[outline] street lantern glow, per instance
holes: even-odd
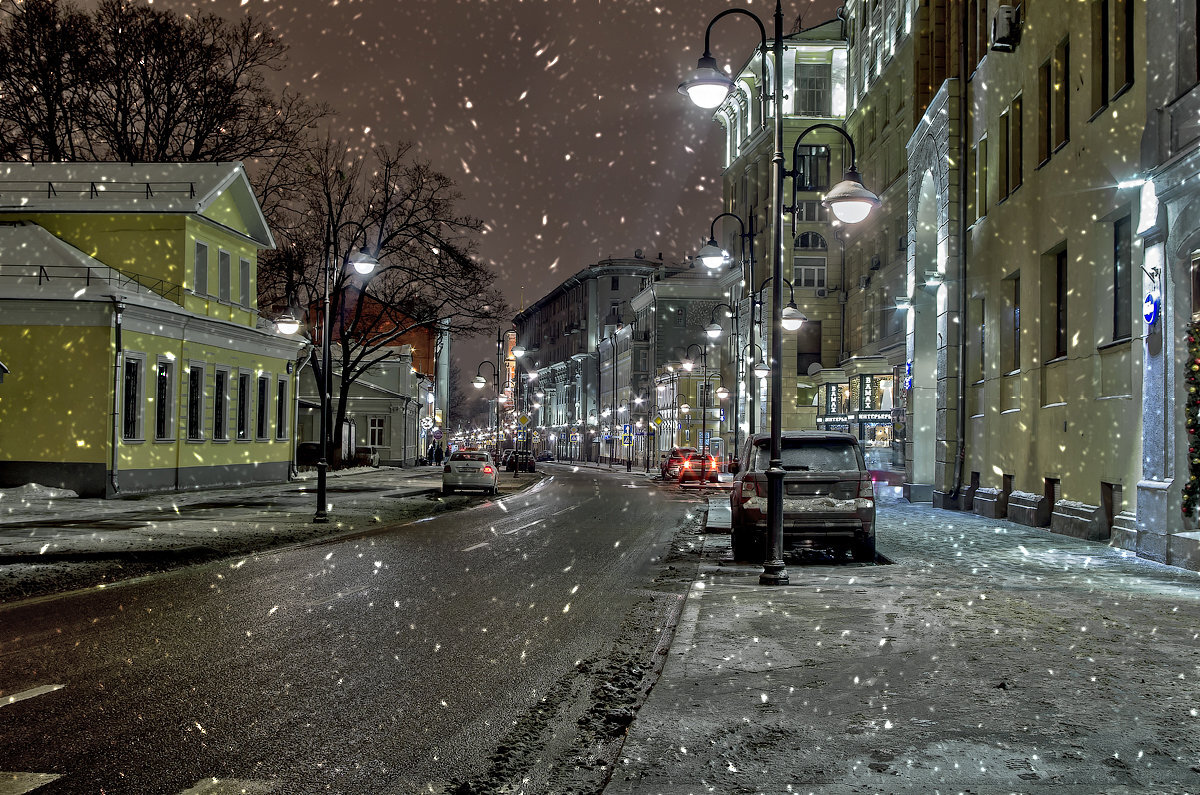
[[[754,373],[760,378],[767,378],[770,374],[770,369],[765,360],[760,358],[753,368]]]
[[[693,369],[694,363],[691,359],[684,359],[680,362],[683,369],[689,372]]]
[[[512,352],[513,356],[517,358],[521,358],[526,352],[525,348],[518,344],[512,348]]]
[[[728,253],[719,247],[715,239],[709,239],[705,246],[701,248],[697,255],[697,259],[699,259],[704,266],[710,269],[716,269],[720,267],[728,261],[729,257]]]
[[[790,331],[798,330],[807,319],[798,309],[793,300],[784,309],[781,314],[781,324],[784,329]]]
[[[718,387],[716,391],[716,396],[721,400],[726,400],[729,396],[729,390],[722,385]]]
[[[716,322],[713,322],[706,327],[706,333],[710,339],[715,339],[721,335],[722,329],[720,324]]]
[[[718,69],[716,60],[707,53],[700,58],[696,69],[689,78],[679,85],[679,92],[686,95],[699,107],[709,109],[717,108],[727,97],[733,86],[733,81]]]
[[[379,263],[375,257],[361,250],[350,255],[349,260],[355,271],[360,275],[369,275]]]
[[[865,187],[857,170],[853,166],[845,172],[844,180],[836,185],[826,194],[821,203],[832,212],[839,221],[848,224],[858,223],[865,219],[873,209],[881,205],[880,198]]]
[[[477,375],[472,381],[473,387],[477,389],[482,389],[486,383],[486,379],[481,375]]]
[[[277,319],[275,324],[278,332],[285,335],[292,335],[297,333],[300,325],[298,320],[289,312]]]

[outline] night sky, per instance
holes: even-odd
[[[735,5],[727,0],[337,0],[326,4],[219,0],[203,7],[230,20],[247,10],[272,24],[290,46],[290,69],[279,77],[312,99],[329,103],[335,111],[334,134],[357,146],[414,140],[421,155],[457,182],[465,198],[461,208],[486,222],[479,255],[499,273],[501,287],[516,312],[586,265],[606,257],[632,256],[635,249],[676,262],[700,247],[720,206],[720,125],[675,90],[702,54],[705,28],[714,15]],[[757,26],[744,15],[729,15],[713,28],[713,53],[723,67],[741,67],[759,39]],[[834,17],[835,1],[784,2],[784,33],[790,32],[800,13],[807,28]],[[494,352],[494,340],[454,340],[454,355],[464,372]],[[740,5],[758,15],[771,36],[774,0],[751,0]],[[170,0],[166,4],[182,12],[192,7]]]

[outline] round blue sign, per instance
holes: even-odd
[[[1158,318],[1160,307],[1160,298],[1157,291],[1151,291],[1146,294],[1143,304],[1143,316],[1147,325],[1154,325]]]

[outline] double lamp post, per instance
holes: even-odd
[[[784,161],[783,92],[783,17],[781,0],[777,0],[774,15],[774,37],[769,46],[763,22],[747,9],[735,8],[718,13],[709,23],[705,33],[704,52],[693,75],[678,88],[701,107],[712,109],[721,105],[733,87],[733,81],[719,69],[710,47],[711,30],[717,21],[730,14],[743,14],[754,20],[761,32],[760,73],[766,81],[768,46],[774,60],[773,85],[770,95],[760,89],[764,120],[768,115],[768,100],[773,104],[774,139],[773,170],[771,266],[772,294],[770,361],[770,453],[768,475],[768,523],[767,556],[759,581],[764,585],[783,585],[789,582],[782,556],[782,502],[784,471],[782,467],[782,300],[783,193],[785,176],[793,177],[793,197],[797,172],[786,170]],[[814,129],[828,128],[841,134],[850,144],[851,162],[843,181],[834,186],[821,200],[843,223],[856,223],[864,219],[881,201],[864,187],[856,169],[853,142],[841,127],[818,123],[801,132],[800,139]]]

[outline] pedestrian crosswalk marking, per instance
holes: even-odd
[[[53,684],[40,686],[4,697],[0,697],[0,707],[12,704],[27,699],[32,698],[64,688],[64,684]],[[0,793],[4,792],[0,789]]]
[[[52,782],[59,778],[59,775],[42,773],[0,771],[0,795],[23,795]]]
[[[184,791],[179,795],[267,795],[275,791],[275,784],[267,781],[242,780],[209,778],[198,782],[190,788]]]

